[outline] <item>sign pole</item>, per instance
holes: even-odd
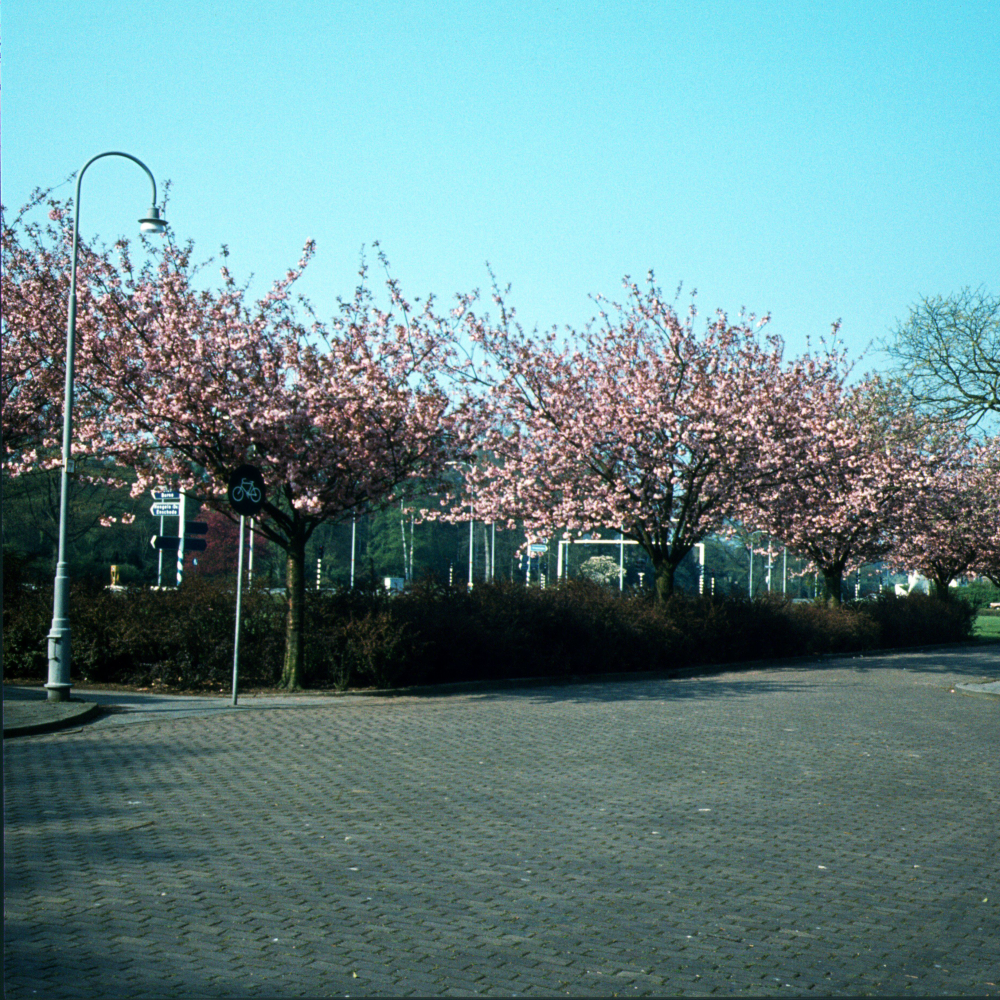
[[[350,582],[350,586],[352,590],[354,589],[355,573],[355,559],[356,537],[356,516],[352,516],[352,532],[351,555]]]
[[[246,518],[258,515],[265,502],[265,486],[262,474],[258,468],[247,465],[240,465],[229,477],[227,495],[231,508],[240,515],[239,552],[238,558],[236,608],[234,632],[233,672],[232,687],[232,703],[235,707],[238,702],[238,674],[239,652],[242,606],[242,590],[244,566],[244,545],[246,526]]]
[[[473,587],[474,557],[474,527],[475,521],[470,518],[469,551],[469,569],[468,588],[470,591]]]
[[[180,540],[177,551],[176,574],[176,584],[178,588],[181,586],[183,578],[184,556],[185,527],[186,509],[186,495],[182,492],[180,497],[179,508],[179,526],[178,535]]]
[[[240,523],[236,610],[233,667],[232,690],[232,704],[236,707],[238,700],[238,666],[241,616],[242,583],[243,575],[244,537],[245,516],[240,514]]]
[[[158,590],[162,589],[163,552],[163,549],[159,550],[157,588]],[[162,515],[160,518],[160,529],[159,533],[162,538],[164,531],[164,519]]]
[[[249,532],[249,555],[248,578],[248,588],[252,588],[253,567],[254,553],[254,543],[253,518],[251,518],[248,530]]]

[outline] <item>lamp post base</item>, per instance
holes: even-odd
[[[49,682],[44,685],[48,693],[48,701],[61,702],[70,700],[71,683],[55,683]]]

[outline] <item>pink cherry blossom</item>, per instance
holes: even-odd
[[[430,303],[413,316],[393,279],[388,284],[392,311],[379,310],[368,287],[364,263],[357,291],[331,323],[302,323],[289,292],[315,252],[310,240],[299,263],[253,304],[224,268],[219,289],[198,288],[191,245],[151,249],[139,271],[115,262],[111,252],[82,247],[78,287],[74,456],[110,460],[135,470],[134,497],[157,485],[174,487],[229,515],[226,493],[229,474],[245,461],[262,469],[268,499],[254,529],[286,551],[289,612],[283,683],[301,685],[303,572],[305,546],[318,524],[343,520],[388,501],[411,480],[432,490],[449,461],[467,456],[461,445],[467,414],[450,402],[441,373],[455,361],[454,326],[435,315]],[[4,222],[4,463],[13,474],[34,460],[36,447],[54,448],[60,425],[68,267],[66,230],[24,225],[20,217],[10,227]],[[128,244],[115,247],[121,261],[128,261]],[[58,222],[68,217],[63,207],[55,206]]]
[[[480,458],[465,481],[478,518],[506,522],[523,521],[529,541],[605,528],[615,529],[639,543],[653,563],[659,597],[671,595],[676,567],[693,546],[736,514],[746,492],[773,476],[773,461],[766,447],[768,430],[776,423],[775,410],[789,405],[777,396],[783,373],[783,346],[779,338],[760,339],[752,315],[731,324],[724,313],[717,313],[701,337],[694,332],[694,309],[683,322],[665,301],[650,272],[645,292],[626,279],[626,303],[620,306],[598,298],[600,322],[581,333],[526,335],[497,287],[492,298],[501,308],[497,324],[475,314],[470,298],[460,302],[465,330],[484,355],[466,375],[470,383],[468,407],[476,412]]]

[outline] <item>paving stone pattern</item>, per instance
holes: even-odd
[[[1000,677],[995,651],[976,650],[851,660],[685,679],[563,686],[430,697],[342,698],[319,707],[150,720],[128,726],[94,723],[69,732],[11,739],[5,746],[5,995],[9,997],[286,997],[309,996],[987,995],[1000,996],[1000,700],[951,694],[954,682]]]

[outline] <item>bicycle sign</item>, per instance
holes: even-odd
[[[237,513],[246,516],[253,516],[257,514],[265,501],[265,484],[260,470],[253,466],[243,465],[236,469],[229,478],[228,487],[228,497],[230,505]]]
[[[232,488],[232,498],[234,502],[239,502],[247,498],[253,503],[259,503],[261,500],[261,493],[251,478],[242,478],[240,483]]]

